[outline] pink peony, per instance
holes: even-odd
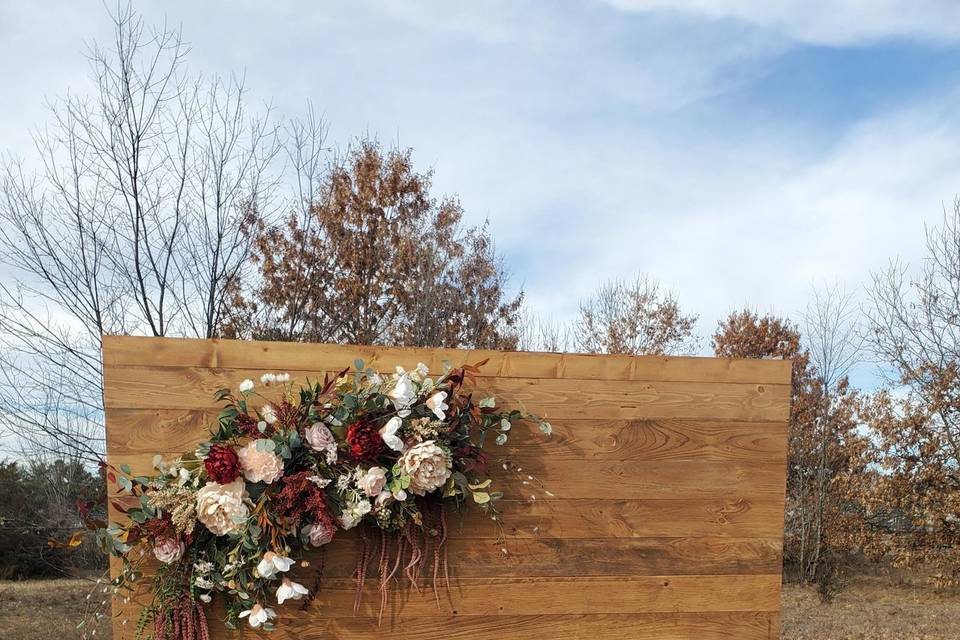
[[[283,460],[271,451],[258,449],[257,444],[263,440],[256,440],[250,442],[238,451],[240,468],[247,481],[255,483],[259,482],[272,483],[279,479],[283,474]]]
[[[163,537],[156,540],[153,545],[153,552],[157,560],[165,564],[171,564],[177,561],[182,557],[185,550],[185,546],[178,538],[170,537]]]

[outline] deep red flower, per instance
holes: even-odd
[[[211,447],[208,455],[204,462],[207,473],[212,480],[220,484],[227,484],[237,479],[240,473],[238,456],[235,450],[231,447],[219,444],[214,444]]]
[[[347,433],[347,440],[352,458],[356,461],[370,461],[375,459],[384,451],[384,445],[382,437],[371,421],[363,419],[348,426]]]

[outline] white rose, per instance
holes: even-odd
[[[250,393],[254,390],[255,386],[254,381],[250,379],[245,379],[240,383],[239,388],[240,392],[245,395]]]
[[[411,478],[409,490],[416,495],[423,496],[443,486],[452,473],[452,461],[449,455],[433,441],[426,441],[410,448],[399,460],[403,474]]]
[[[242,527],[249,513],[245,502],[247,495],[243,480],[239,478],[233,482],[226,485],[210,482],[200,489],[197,494],[197,519],[213,533],[219,536],[232,534],[238,532]]]
[[[386,477],[387,469],[380,467],[372,467],[366,473],[358,482],[358,486],[367,496],[372,497],[377,496],[383,489],[386,484]]]

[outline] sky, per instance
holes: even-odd
[[[343,146],[361,134],[413,149],[416,166],[433,169],[435,193],[458,194],[471,223],[488,222],[517,287],[522,287],[533,310],[545,318],[568,320],[600,281],[645,272],[676,293],[684,309],[699,314],[698,332],[707,337],[725,314],[740,307],[799,317],[815,283],[838,282],[857,292],[893,257],[917,265],[924,253],[924,224],[935,224],[960,190],[960,2],[932,0],[665,0],[341,2],[166,1],[133,3],[149,22],[179,25],[191,47],[190,68],[206,74],[244,73],[252,98],[283,116],[301,116],[310,102],[328,120],[331,142]],[[103,3],[92,0],[0,1],[0,151],[30,156],[30,130],[46,122],[45,101],[86,90],[85,45],[109,38],[111,26]]]

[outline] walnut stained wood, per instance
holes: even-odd
[[[397,587],[384,626],[377,628],[378,594],[372,593],[358,614],[353,614],[351,571],[358,552],[354,535],[342,532],[324,553],[326,586],[307,612],[295,605],[280,607],[281,627],[267,637],[359,639],[386,633],[397,640],[516,638],[537,639],[774,639],[778,632],[787,423],[790,398],[790,362],[774,361],[493,352],[154,338],[104,337],[104,374],[109,463],[148,473],[154,453],[172,456],[187,452],[204,440],[219,408],[212,400],[213,391],[271,371],[314,377],[351,367],[357,357],[383,372],[424,362],[437,372],[445,361],[455,365],[485,360],[477,391],[496,396],[499,406],[522,406],[551,420],[556,433],[550,440],[515,428],[507,447],[487,446],[540,478],[555,496],[536,495],[522,474],[494,473],[505,493],[506,543],[497,544],[491,523],[471,512],[454,531],[450,546],[452,587],[438,608],[428,588],[423,595]],[[142,594],[128,603],[115,600],[114,638],[131,638]],[[210,625],[214,638],[228,637],[215,618]],[[304,572],[302,582],[312,585],[312,576]]]

